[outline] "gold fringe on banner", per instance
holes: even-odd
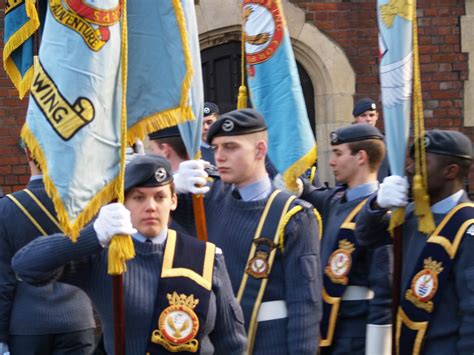
[[[415,175],[412,184],[412,189],[415,205],[415,213],[419,219],[418,230],[423,233],[429,234],[434,231],[435,227],[433,216],[431,212],[429,197],[427,193],[426,158],[425,153],[424,138],[425,132],[424,125],[423,108],[421,86],[420,69],[418,47],[418,39],[416,15],[416,1],[414,1],[414,5],[413,33],[413,49],[414,67],[413,72],[414,76],[413,87],[414,131],[415,165]]]

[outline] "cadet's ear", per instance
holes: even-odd
[[[357,153],[357,157],[359,165],[368,164],[369,162],[369,158],[367,152],[364,150],[359,150]]]
[[[259,141],[258,140],[256,147],[256,159],[265,159],[266,153],[267,155],[267,150],[268,150],[266,142],[263,140]]]
[[[448,164],[444,169],[444,174],[447,180],[453,180],[458,178],[460,173],[460,166],[457,164]]]

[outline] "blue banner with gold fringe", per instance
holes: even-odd
[[[104,0],[99,3],[86,0],[49,0],[39,56],[35,66],[26,121],[22,135],[42,171],[47,192],[52,197],[62,229],[74,240],[83,226],[94,216],[102,205],[122,196],[124,152],[126,144],[152,131],[177,124],[192,117],[188,102],[190,83],[192,72],[184,13],[180,0],[154,1],[150,0],[130,1],[125,8],[122,0]]]
[[[253,107],[262,114],[268,127],[269,135],[269,157],[290,188],[295,188],[296,178],[301,175],[310,167],[316,163],[317,153],[315,140],[309,121],[299,77],[288,31],[282,10],[281,1],[277,0],[262,1],[256,0],[243,0],[245,50],[246,56],[248,85],[250,90],[250,96]]]
[[[38,29],[40,24],[34,0],[5,0],[4,35],[3,62],[5,71],[17,90],[21,100],[28,92],[33,78],[33,64],[34,38],[33,36]]]

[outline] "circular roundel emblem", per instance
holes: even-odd
[[[342,249],[338,249],[332,253],[329,259],[329,267],[333,275],[337,277],[347,276],[351,268],[352,259],[350,251]]]
[[[234,122],[230,120],[225,120],[222,125],[222,130],[226,132],[229,132],[233,130],[234,128]]]
[[[437,273],[429,269],[424,269],[416,274],[412,281],[411,288],[413,293],[418,300],[422,302],[426,302],[432,299],[436,292],[438,287],[438,278]]]
[[[267,274],[269,266],[267,260],[266,253],[265,255],[257,253],[257,255],[250,261],[249,270],[254,277],[259,277],[257,276],[265,277]]]
[[[427,136],[425,136],[424,139],[424,146],[425,148],[429,146],[430,144],[430,138]]]
[[[183,344],[194,338],[197,334],[199,329],[199,319],[193,310],[188,307],[181,305],[173,305],[166,308],[161,314],[159,320],[159,328],[163,336],[170,342],[175,345]]]
[[[336,132],[331,132],[330,135],[330,142],[333,144],[337,143],[338,139],[338,136]]]
[[[209,114],[211,110],[210,109],[209,107],[204,107],[203,111],[205,115],[206,114]]]
[[[165,168],[161,167],[155,171],[155,177],[156,181],[161,183],[167,179],[167,173]]]
[[[278,48],[283,38],[284,29],[283,18],[277,1],[266,1],[244,0],[243,13],[245,23],[244,27],[245,35],[245,42],[246,60],[249,65],[257,64],[268,60]]]

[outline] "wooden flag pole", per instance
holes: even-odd
[[[206,219],[205,217],[204,200],[203,195],[193,195],[193,210],[194,214],[197,237],[199,240],[206,241],[208,240]]]
[[[393,234],[393,256],[394,254],[392,293],[392,353],[393,355],[397,354],[397,339],[396,335],[397,323],[397,318],[398,310],[400,303],[401,284],[402,262],[402,226],[404,225],[399,225],[394,229]]]
[[[124,306],[124,295],[123,278],[123,274],[118,275],[112,275],[113,287],[113,304],[114,344],[114,355],[125,355],[125,319],[124,315],[125,311]]]

